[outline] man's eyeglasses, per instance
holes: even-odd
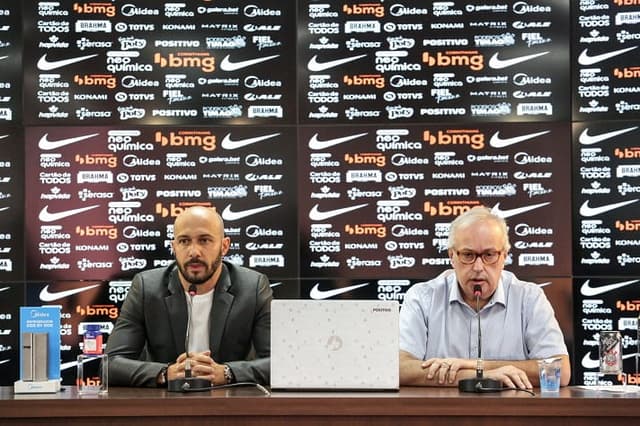
[[[479,256],[484,264],[489,265],[496,263],[500,257],[502,253],[501,251],[497,251],[491,250],[480,253],[469,251],[463,250],[465,251],[457,251],[456,254],[461,262],[461,263],[466,264],[474,264]]]

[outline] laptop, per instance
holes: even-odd
[[[276,390],[399,390],[399,303],[395,301],[357,300],[296,300],[273,300],[271,304],[271,389]]]

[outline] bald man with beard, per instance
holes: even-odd
[[[172,246],[176,261],[168,266],[139,273],[135,275],[116,324],[108,340],[106,352],[109,356],[109,385],[116,386],[164,387],[171,380],[184,378],[189,366],[191,376],[207,379],[213,386],[237,382],[251,382],[268,385],[270,376],[270,305],[272,294],[267,275],[222,260],[230,248],[230,238],[224,235],[224,221],[214,209],[196,205],[184,211],[175,219]],[[188,347],[185,347],[189,310],[191,310]]]

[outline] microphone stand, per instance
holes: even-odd
[[[502,390],[502,384],[500,381],[488,378],[483,378],[483,366],[481,346],[481,335],[480,312],[479,301],[482,290],[480,285],[474,285],[474,294],[476,298],[477,324],[478,328],[478,355],[476,367],[476,377],[474,378],[460,380],[458,384],[459,391],[464,392],[473,392],[477,393],[484,392],[496,392]]]
[[[191,284],[188,290],[189,297],[188,310],[188,319],[185,340],[185,352],[187,357],[185,361],[185,374],[184,378],[179,378],[168,381],[167,388],[168,392],[188,392],[205,391],[211,389],[211,382],[204,378],[192,377],[189,355],[189,334],[191,323],[193,298],[197,293],[197,288],[195,284]]]

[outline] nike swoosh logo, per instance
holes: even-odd
[[[40,211],[39,218],[40,222],[53,222],[77,214],[99,207],[98,205],[91,206],[63,211],[55,213],[50,213],[48,210],[48,206],[46,206]]]
[[[1,288],[0,291],[0,292],[5,291],[10,289],[10,287],[3,287],[5,288]]]
[[[358,284],[341,288],[330,290],[319,290],[319,283],[316,283],[314,287],[310,290],[310,298],[316,300],[321,300],[329,298],[352,291],[359,288],[369,285],[369,283]]]
[[[322,212],[318,210],[318,204],[314,205],[309,214],[309,219],[316,221],[321,221],[349,212],[359,209],[368,205],[367,203],[364,204],[331,210]]]
[[[220,64],[220,68],[224,71],[236,71],[250,66],[270,60],[278,57],[281,55],[275,55],[264,57],[247,60],[236,62],[231,62],[229,58],[231,56],[227,54],[222,60]]]
[[[62,291],[54,292],[49,291],[49,285],[46,285],[41,291],[39,297],[42,302],[50,302],[65,298],[69,296],[83,292],[94,288],[99,286],[101,284],[95,284],[79,288],[67,290]]]
[[[11,360],[10,359],[6,359],[4,360],[0,360],[0,365],[6,363],[7,363]]]
[[[362,133],[343,137],[330,139],[322,141],[317,139],[319,138],[317,133],[310,138],[308,145],[310,149],[317,150],[321,150],[337,145],[359,138],[363,136],[367,135],[367,133]]]
[[[39,70],[47,71],[56,69],[72,64],[79,62],[98,56],[98,54],[94,54],[55,61],[51,61],[47,60],[46,55],[48,54],[44,54],[38,61],[37,66]]]
[[[609,204],[597,207],[589,207],[589,200],[586,200],[581,206],[579,211],[581,216],[586,217],[590,217],[598,215],[621,207],[634,203],[638,201],[638,199],[633,199],[635,200],[631,200],[615,203]]]
[[[283,284],[282,282],[274,282],[276,283],[271,283],[270,286],[272,288],[277,287]]]
[[[503,210],[499,208],[500,203],[498,201],[492,209],[492,213],[505,219],[513,216],[533,210],[550,204],[550,202],[546,202],[517,208],[511,209]]]
[[[327,70],[343,64],[349,63],[367,56],[366,54],[359,55],[340,59],[324,62],[318,62],[316,54],[308,61],[307,67],[309,71],[318,72]]]
[[[52,150],[60,148],[64,146],[79,142],[99,135],[99,133],[95,133],[76,137],[68,138],[61,139],[56,141],[50,141],[48,138],[48,132],[39,139],[38,147],[43,150]]]
[[[635,280],[627,281],[616,283],[609,284],[596,287],[592,287],[590,284],[590,280],[586,280],[582,285],[580,289],[581,295],[589,297],[596,296],[604,293],[636,283],[640,281],[640,280]]]
[[[633,127],[608,132],[598,135],[592,136],[588,134],[589,129],[585,128],[579,137],[579,143],[582,145],[592,145],[603,141],[638,129],[638,125]]]
[[[584,49],[580,54],[577,62],[581,65],[589,66],[603,61],[611,58],[628,52],[637,48],[639,46],[636,46],[617,50],[597,55],[591,56],[587,53],[588,49]]]
[[[241,148],[267,139],[275,137],[280,135],[280,133],[275,133],[273,134],[256,137],[237,140],[232,140],[230,133],[226,134],[221,143],[222,148],[229,150],[233,150]]]
[[[538,286],[541,287],[545,287],[550,285],[554,282],[545,282],[543,283],[539,283]]]
[[[231,210],[231,206],[227,205],[222,213],[222,217],[224,220],[233,221],[245,218],[274,208],[278,207],[282,205],[281,203],[267,206],[256,208],[240,211],[235,212]]]
[[[586,353],[581,362],[583,368],[588,369],[598,368],[599,366],[599,360],[597,359],[595,360],[591,359],[591,353],[589,352],[587,353]]]
[[[7,138],[9,135],[10,134],[5,134],[7,135],[2,135],[0,136],[0,140]]]
[[[3,211],[7,210],[11,207],[9,206],[5,207],[0,208],[0,212]]]
[[[504,60],[498,58],[498,53],[496,53],[490,58],[489,63],[490,68],[495,69],[502,69],[510,67],[517,64],[531,60],[549,53],[549,51],[535,54],[532,54]]]
[[[525,141],[545,134],[551,131],[544,131],[515,137],[507,138],[502,138],[499,136],[500,132],[498,131],[491,137],[490,142],[490,146],[496,148],[502,148]]]

